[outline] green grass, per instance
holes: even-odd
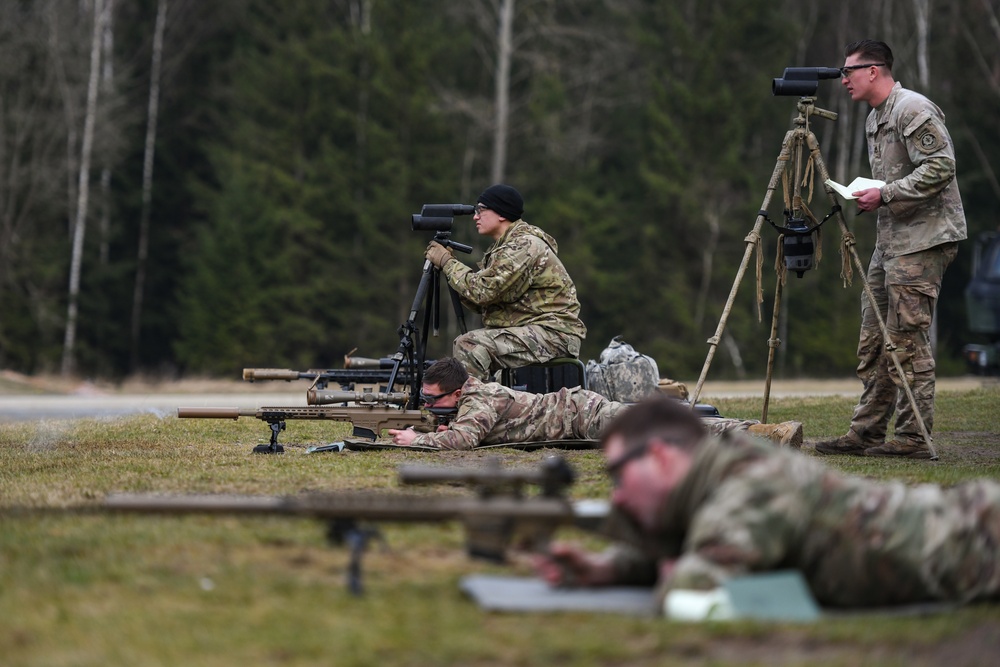
[[[984,664],[996,656],[1000,605],[982,605],[925,617],[849,617],[805,626],[744,623],[691,625],[602,614],[500,614],[481,611],[459,592],[458,582],[465,574],[489,572],[528,574],[525,566],[500,567],[465,558],[461,528],[451,525],[384,526],[385,546],[374,542],[365,560],[366,595],[355,598],[344,587],[348,553],[325,543],[322,525],[307,519],[125,516],[7,512],[0,515],[0,661],[5,665],[381,665],[697,665],[726,664],[839,665]],[[385,452],[305,454],[304,446],[343,439],[347,426],[294,421],[281,436],[289,448],[283,456],[255,456],[249,450],[267,438],[267,427],[257,420],[215,421],[144,417],[66,422],[0,423],[0,504],[4,506],[59,507],[94,503],[111,491],[291,494],[309,490],[398,489],[394,469],[403,462],[469,464],[497,454],[506,465],[533,465],[549,452],[500,451],[464,453]],[[979,476],[1000,477],[1000,389],[940,394],[934,436],[942,460],[935,462],[834,457],[823,460],[855,475],[948,483]],[[855,400],[843,397],[771,400],[769,421],[803,420],[807,439],[837,436],[846,429]],[[566,452],[579,474],[574,497],[604,497],[610,490],[598,452]],[[704,398],[728,416],[759,418],[761,400]]]

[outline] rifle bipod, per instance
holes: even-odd
[[[842,237],[842,254],[846,253],[843,272],[845,286],[851,283],[851,262],[863,277],[866,271],[857,254],[854,236],[850,231],[832,188],[827,183],[829,174],[816,137],[809,125],[809,116],[816,115],[835,122],[837,113],[815,107],[815,96],[802,96],[797,103],[798,114],[793,120],[793,127],[786,133],[769,183],[753,228],[746,238],[745,252],[714,335],[707,341],[710,347],[698,381],[690,401],[692,406],[696,405],[734,302],[738,289],[754,251],[758,254],[757,272],[758,288],[757,304],[761,303],[760,278],[761,228],[766,220],[782,233],[802,237],[813,234],[822,223],[815,219],[802,195],[802,185],[808,185],[810,202],[817,171],[831,204],[831,213],[824,218],[823,223],[833,215],[837,218]],[[939,459],[908,380],[896,351],[896,345],[891,338],[884,318],[878,309],[873,309],[885,346],[902,381],[902,385],[933,460]],[[763,405],[761,421],[766,423],[775,352],[781,343],[777,333],[782,292],[787,271],[780,271],[776,282]],[[767,218],[767,211],[773,193],[780,183],[783,187],[786,217],[790,222],[787,228],[780,228]],[[878,303],[866,280],[862,281],[863,289],[870,303]],[[811,226],[804,223],[807,218],[813,222]],[[779,253],[783,239],[779,238]]]
[[[268,445],[261,444],[257,445],[253,448],[252,452],[256,454],[277,454],[284,453],[284,447],[278,443],[278,433],[286,429],[286,424],[284,420],[272,420],[268,419],[268,424],[271,432],[270,437],[270,441]]]
[[[326,536],[330,543],[338,546],[346,545],[350,551],[350,558],[347,573],[347,588],[354,596],[360,596],[364,593],[362,575],[362,561],[369,542],[373,539],[379,540],[386,546],[385,539],[378,527],[363,524],[354,519],[340,518],[329,521]]]

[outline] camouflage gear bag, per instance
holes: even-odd
[[[657,363],[653,358],[638,352],[629,344],[624,342],[621,336],[616,336],[602,352],[599,361],[589,360],[586,366],[586,373],[589,389],[614,401],[630,403],[639,401],[657,392],[660,379]]]

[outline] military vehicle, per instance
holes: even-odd
[[[988,342],[964,345],[963,354],[970,372],[977,375],[1000,375],[1000,232],[985,232],[976,237],[974,248],[972,277],[965,291],[968,322],[970,332],[988,337]]]

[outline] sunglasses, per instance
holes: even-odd
[[[435,403],[442,398],[453,393],[457,390],[453,390],[437,394],[425,394],[422,390],[419,394],[420,399],[424,404],[431,405]]]
[[[606,471],[616,488],[620,485],[623,467],[631,461],[642,458],[648,451],[651,442],[648,441],[638,446],[632,448],[616,460],[607,464]]]
[[[884,66],[886,63],[867,63],[841,67],[839,69],[843,77],[849,77],[851,72],[857,70],[866,68],[874,66]]]

